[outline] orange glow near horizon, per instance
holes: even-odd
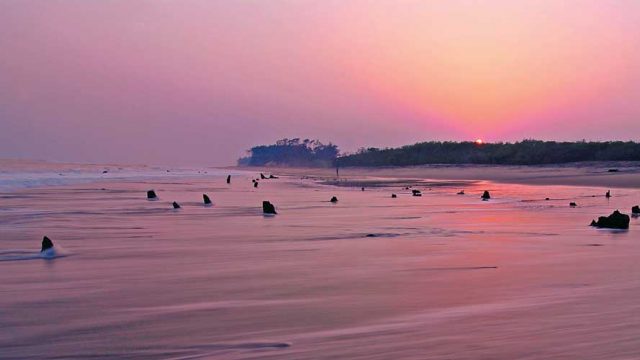
[[[355,51],[347,52],[342,63],[353,63],[357,80],[369,83],[378,93],[381,100],[398,104],[427,119],[428,130],[436,119],[466,136],[486,130],[505,136],[511,124],[533,120],[557,109],[574,109],[610,101],[620,94],[614,90],[631,85],[634,77],[629,74],[634,59],[639,57],[638,47],[631,46],[637,34],[629,31],[629,23],[622,22],[616,6],[606,2],[586,2],[578,9],[559,2],[526,2],[495,1],[499,6],[480,6],[477,2],[455,1],[414,3],[393,9],[373,7],[362,20],[350,19],[340,33],[356,33]],[[388,46],[389,51],[384,51],[373,44]],[[633,16],[624,20],[633,21]]]

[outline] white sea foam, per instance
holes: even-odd
[[[58,258],[65,257],[71,254],[58,245],[57,245],[52,248],[47,249],[43,251],[18,249],[16,250],[8,250],[0,251],[0,262],[11,261],[38,260],[39,259],[50,260]]]

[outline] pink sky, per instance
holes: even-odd
[[[560,140],[640,140],[640,2],[596,0],[390,1],[266,1],[156,0],[142,1],[0,0],[0,158],[20,157],[64,161],[228,165],[249,147],[286,137],[308,137],[336,143],[349,152],[363,146],[394,146],[429,140],[468,140],[478,138],[493,141],[533,138]]]

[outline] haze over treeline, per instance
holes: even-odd
[[[257,166],[281,165],[290,166],[363,166],[367,167],[384,166],[409,166],[431,164],[475,164],[520,165],[555,164],[563,163],[591,161],[640,161],[640,143],[616,141],[606,142],[566,142],[544,141],[529,139],[513,143],[507,142],[492,143],[441,141],[423,142],[396,148],[362,148],[353,154],[339,154],[337,146],[331,143],[325,145],[317,140],[283,139],[272,145],[255,146],[248,151],[248,156],[238,160],[238,165]]]

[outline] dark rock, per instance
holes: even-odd
[[[41,248],[41,252],[54,247],[53,242],[46,236],[44,236],[42,242]]]
[[[363,187],[362,186],[361,191],[365,191],[365,188]]]
[[[393,198],[397,198],[397,195],[395,194],[391,194],[392,199]]]
[[[637,205],[632,207],[632,214],[640,214],[640,206]]]
[[[157,195],[154,190],[150,190],[148,191],[147,192],[147,199],[156,199],[158,198]]]
[[[465,195],[465,194],[464,190],[462,190],[458,192],[457,195]]]
[[[569,206],[571,207],[575,207],[578,205],[574,202],[570,202]]]
[[[605,195],[606,198],[610,198],[611,196],[610,190],[608,190]]]
[[[174,201],[173,204],[172,203],[174,209],[180,209],[181,207],[178,203]]]
[[[365,237],[377,237],[377,236],[376,234],[368,233],[370,234],[366,234]]]
[[[103,170],[102,173],[105,174],[109,172],[107,170]]]
[[[267,179],[267,177],[262,173],[260,173],[260,179]]]
[[[210,199],[207,194],[203,194],[203,200],[205,205],[211,205],[212,203]]]
[[[254,188],[257,188],[258,186],[258,181],[255,181],[254,179],[253,185],[254,183]]]
[[[548,197],[546,197],[545,200],[548,201],[551,199]]]
[[[272,173],[269,177],[269,179],[278,179],[278,177],[273,175]]]
[[[263,201],[262,205],[263,207],[263,213],[266,214],[277,214],[277,213],[273,204],[272,204],[268,201]]]
[[[481,197],[482,200],[489,200],[491,197],[489,191],[484,191],[483,195]]]
[[[627,229],[629,228],[630,217],[628,215],[620,213],[617,209],[612,214],[607,217],[603,216],[599,217],[597,221],[592,221],[591,226],[594,226],[600,228]]]
[[[613,169],[609,169],[608,172],[618,172],[619,170],[614,168]]]
[[[338,202],[338,200],[336,196],[333,196],[330,200],[330,202],[334,203]]]
[[[414,189],[412,191],[412,195],[415,196],[419,197],[423,195],[422,194],[420,190]]]
[[[231,175],[228,175],[226,181],[227,184],[230,184],[231,180]]]

